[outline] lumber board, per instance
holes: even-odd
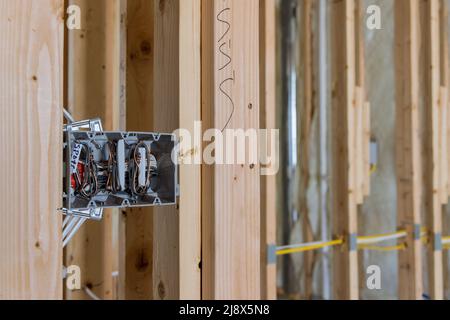
[[[421,212],[422,177],[421,160],[421,147],[419,114],[419,0],[398,0],[395,4],[395,30],[396,76],[397,91],[396,96],[396,142],[397,198],[397,221],[399,229],[407,230],[408,234],[406,241],[407,248],[399,253],[399,286],[398,290],[399,298],[403,300],[422,300],[423,289],[422,278],[422,242],[414,236],[415,226],[422,225]]]
[[[363,172],[364,176],[363,183],[363,195],[367,197],[371,194],[371,154],[370,147],[372,138],[372,134],[371,127],[372,129],[371,120],[371,102],[366,101],[363,106],[363,117],[362,115],[363,121]]]
[[[202,268],[203,299],[257,299],[261,298],[260,275],[260,167],[258,163],[241,165],[216,165],[202,172],[203,186],[203,194],[211,194],[211,198],[204,201],[202,211],[203,222],[202,226],[203,246]],[[205,128],[215,128],[219,130],[259,128],[259,82],[259,0],[213,0],[202,1],[202,84],[202,116]]]
[[[123,29],[122,16],[123,0],[101,0],[97,1],[79,0],[69,0],[68,4],[78,5],[81,9],[82,30],[67,30],[67,63],[68,67],[67,84],[67,107],[76,120],[80,120],[101,117],[105,130],[117,130],[124,121],[124,88],[123,83],[125,73],[124,69],[121,33],[119,30]],[[89,221],[82,227],[65,250],[65,264],[70,265],[77,265],[81,268],[82,286],[90,289],[101,299],[113,299],[115,290],[113,276],[115,262],[118,258],[118,252],[113,250],[113,218],[114,210],[105,210],[104,217],[101,222]],[[74,291],[66,290],[66,298],[71,300],[90,299],[83,290]]]
[[[357,163],[355,167],[356,171],[356,196],[358,204],[363,204],[364,198],[370,194],[370,111],[367,107],[366,77],[365,62],[364,19],[363,0],[355,0],[355,15],[356,67],[356,87],[355,91],[356,123],[355,129]]]
[[[356,128],[355,126],[357,164],[356,165],[356,183],[357,187],[356,196],[358,204],[363,204],[364,198],[370,195],[370,177],[371,179],[370,156],[371,126],[370,121],[371,117],[370,112],[370,104],[367,100],[365,56],[365,40],[364,36],[365,24],[365,13],[363,9],[363,0],[355,0],[355,14],[356,68],[356,83],[355,96]]]
[[[448,117],[448,88],[444,86],[441,86],[439,92],[438,118],[439,124],[438,130],[439,138],[439,144],[438,142],[439,150],[439,195],[442,206],[448,203],[449,196],[448,191],[448,160],[447,139]]]
[[[179,19],[180,9],[180,0],[167,0],[163,1],[154,1],[154,75],[157,75],[157,79],[154,83],[153,101],[154,105],[153,128],[156,132],[165,132],[170,133],[178,129],[180,122],[179,118],[180,90],[179,84],[180,80],[180,23]],[[180,239],[179,228],[179,209],[174,207],[154,208],[153,225],[153,295],[154,299],[178,299],[180,295],[180,266],[179,243]]]
[[[449,37],[448,2],[444,0],[441,0],[440,14],[441,50],[441,90],[445,88],[447,97],[447,99],[441,98],[441,103],[446,109],[446,115],[447,126],[444,133],[444,140],[442,143],[444,159],[440,160],[445,162],[444,166],[446,171],[442,174],[446,175],[447,189],[447,201],[450,194],[450,153],[449,155],[450,147],[449,145],[450,141],[450,109],[448,96],[450,88],[450,84],[449,80],[450,72],[449,42],[448,35]],[[444,265],[444,292],[448,294],[449,286],[450,272],[448,250],[446,250],[443,257]],[[445,236],[450,232],[448,220],[448,215],[444,210],[443,228]]]
[[[127,7],[127,44],[126,111],[126,127],[128,131],[153,132],[154,107],[153,95],[154,75],[154,2],[145,0],[128,0]],[[153,208],[133,208],[122,212],[120,219],[119,247],[120,251],[119,278],[119,299],[146,300],[153,300],[153,284],[152,280],[153,270]]]
[[[425,106],[425,129],[424,148],[425,152],[424,167],[426,173],[424,177],[425,208],[426,216],[425,220],[429,235],[428,258],[428,279],[429,293],[431,298],[437,300],[443,299],[443,262],[442,249],[439,243],[436,243],[436,239],[442,236],[442,205],[439,195],[439,136],[438,132],[439,124],[438,111],[439,107],[440,77],[440,51],[439,22],[440,18],[439,9],[439,0],[428,0],[424,2],[424,29],[423,38],[424,48],[425,78],[426,82],[425,95],[426,99]]]
[[[355,157],[356,155],[355,164],[355,193],[356,201],[358,205],[362,205],[364,201],[364,181],[365,177],[364,172],[364,152],[365,148],[370,148],[364,145],[365,140],[364,137],[364,103],[364,88],[356,86],[355,89],[355,126],[354,124],[355,132],[354,131],[355,139]]]
[[[181,148],[180,153],[185,162],[180,165],[180,184],[179,221],[180,225],[179,236],[180,280],[180,300],[201,300],[201,190],[201,163],[195,163],[195,159],[201,159],[202,153],[201,141],[193,140],[195,144],[186,148]],[[192,139],[199,139],[194,137],[196,133],[196,122],[201,121],[201,0],[181,0],[180,4],[179,21],[179,61],[180,65],[179,76],[179,114],[180,128],[189,131]]]
[[[269,130],[276,129],[276,24],[276,17],[277,9],[275,0],[260,0],[260,79],[261,83],[260,96],[261,109],[260,112],[260,127]],[[277,298],[276,269],[276,263],[269,264],[268,250],[270,246],[276,246],[276,217],[277,207],[276,174],[261,177],[261,286],[261,299],[274,300]],[[275,168],[276,164],[273,158],[271,163],[267,165],[266,169],[271,172]],[[272,155],[274,151],[270,149]]]
[[[0,124],[1,140],[0,173],[6,183],[2,183],[0,198],[3,204],[0,213],[0,299],[62,299],[62,262],[61,215],[58,211],[62,204],[61,198],[62,182],[62,129],[63,73],[64,68],[63,49],[64,38],[62,17],[64,8],[63,0],[43,0],[38,3],[32,0],[18,1],[1,0],[0,5],[0,36],[2,40],[0,51],[0,67],[2,71],[0,81]]]
[[[358,252],[351,247],[351,243],[357,233],[357,208],[355,190],[355,144],[354,129],[355,119],[354,104],[356,79],[355,16],[355,0],[340,0],[332,3],[333,45],[334,54],[332,59],[333,75],[332,133],[333,157],[334,164],[332,176],[332,212],[333,234],[337,237],[343,237],[345,242],[343,246],[334,250],[333,259],[334,277],[334,298],[341,300],[349,299],[354,300],[359,299],[358,276]]]
[[[450,126],[449,117],[449,91],[450,87],[449,78],[449,42],[448,35],[449,37],[448,27],[449,29],[448,21],[448,6],[446,1],[442,0],[440,2],[440,28],[439,26],[440,34],[440,101],[439,105],[441,114],[439,118],[441,127],[440,135],[441,139],[439,144],[441,149],[440,156],[440,164],[441,194],[441,200],[443,204],[447,204],[449,199],[450,192],[449,183],[449,165],[450,155],[448,154],[449,150],[449,140],[448,131]]]
[[[113,40],[109,47],[113,48],[112,62],[114,66],[112,76],[112,85],[115,89],[115,93],[112,97],[112,108],[110,120],[114,130],[126,131],[127,120],[127,77],[128,73],[127,69],[128,37],[127,31],[128,27],[128,0],[116,0],[112,7],[113,11],[112,13],[114,18],[110,20],[112,24],[108,29],[115,30],[115,36],[110,38]],[[121,287],[121,268],[123,265],[123,256],[124,248],[121,240],[123,236],[122,211],[117,209],[112,212],[112,243],[111,248],[113,255],[112,267],[113,275],[113,290],[112,299],[115,300],[121,299]]]

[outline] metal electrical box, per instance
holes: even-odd
[[[151,206],[172,205],[176,203],[177,167],[172,160],[172,153],[175,148],[176,142],[175,136],[171,134],[124,132],[82,131],[68,124],[64,133],[64,161],[65,165],[64,186],[64,210],[69,213],[80,213],[87,212],[86,217],[95,218],[95,210],[106,208],[117,208]],[[93,122],[87,127],[93,130]]]

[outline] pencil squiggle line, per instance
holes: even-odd
[[[230,123],[235,111],[235,107],[234,102],[230,95],[223,89],[223,87],[227,82],[232,81],[234,82],[234,78],[227,78],[220,84],[219,89],[223,95],[224,94],[227,97],[230,102],[232,106],[232,111],[223,129],[221,130],[222,132],[228,127],[229,123]]]
[[[219,71],[221,71],[225,69],[225,68],[231,64],[232,60],[231,56],[229,55],[224,51],[222,49],[226,44],[227,43],[223,43],[219,48],[220,53],[222,53],[228,60],[226,64],[219,69]],[[231,48],[231,43],[230,46]]]
[[[228,11],[232,10],[230,8],[226,8],[219,12],[219,14],[217,16],[217,20],[220,22],[224,23],[227,27],[227,29],[218,41],[219,44],[222,40],[223,40],[230,30],[231,28],[231,24],[227,21],[220,18],[221,15],[227,11]]]
[[[235,80],[234,73],[233,71],[233,76],[228,78],[224,80],[220,83],[219,88],[220,92],[230,101],[232,108],[230,115],[224,127],[221,131],[223,132],[229,125],[233,117],[235,110],[235,105],[233,100],[231,96],[224,87],[226,83],[231,81],[234,82]],[[220,22],[226,25],[226,30],[219,39],[217,43],[221,43],[229,33],[231,28],[231,24],[226,20],[222,16],[224,13],[231,10],[230,8],[226,8],[219,12],[216,18]],[[219,52],[225,57],[226,57],[227,61],[222,67],[220,67],[219,71],[222,71],[232,64],[232,57],[223,50],[223,48],[227,43],[226,41],[221,44],[219,48]],[[231,40],[228,41],[231,50]]]

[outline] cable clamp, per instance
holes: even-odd
[[[435,233],[434,236],[434,241],[433,245],[434,247],[434,251],[442,251],[443,247],[442,242],[442,234],[440,233]]]
[[[348,248],[350,252],[359,250],[358,249],[358,237],[356,233],[353,233],[349,235],[349,248]]]
[[[267,263],[268,265],[272,265],[276,264],[277,256],[277,246],[274,244],[269,244],[267,248]]]

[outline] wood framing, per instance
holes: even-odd
[[[365,28],[365,13],[363,4],[363,0],[355,0],[355,31],[356,67],[355,110],[356,124],[355,129],[357,161],[355,177],[357,203],[361,205],[366,197],[370,195],[371,168],[370,163],[371,122],[371,108],[366,87],[365,38],[364,34]]]
[[[67,30],[67,56],[66,99],[67,107],[76,119],[80,120],[101,117],[105,130],[117,130],[124,126],[124,83],[125,67],[123,49],[123,32],[124,28],[123,11],[123,0],[101,0],[97,1],[79,0],[69,0],[68,5],[78,5],[81,10],[81,30]],[[66,291],[66,299],[92,299],[83,291],[86,286],[102,299],[114,299],[116,291],[114,287],[113,274],[116,263],[118,251],[113,251],[114,238],[113,233],[113,215],[118,213],[113,210],[105,210],[104,217],[101,222],[89,221],[80,229],[66,249],[64,262],[68,265],[77,265],[81,268],[82,284],[83,290],[75,291]]]
[[[355,39],[355,0],[339,0],[332,3],[333,54],[333,84],[332,125],[332,139],[334,162],[332,177],[332,212],[333,232],[335,237],[343,237],[345,242],[343,246],[334,250],[334,299],[359,299],[358,276],[358,257],[356,241],[357,231],[357,206],[355,176],[355,136],[353,132],[355,123],[355,116],[354,105],[356,78]]]
[[[209,168],[204,168],[202,175],[203,182],[202,189],[203,248],[202,255],[203,299],[257,299],[261,298],[260,277],[260,167],[258,163],[247,164],[223,165],[217,164]],[[220,139],[219,133],[228,129],[259,129],[259,80],[259,0],[213,0],[203,0],[202,5],[202,113],[205,129],[214,128],[218,131],[215,138]],[[221,146],[216,139],[216,149]]]
[[[276,23],[276,17],[277,9],[275,0],[260,0],[260,82],[261,86],[260,93],[260,102],[261,106],[260,115],[260,127],[269,130],[276,129]],[[272,162],[265,167],[272,174],[261,177],[261,288],[261,299],[275,300],[277,298],[276,271],[276,261],[272,261],[274,257],[270,257],[276,245],[276,215],[277,209],[276,198],[276,176],[274,171],[277,166],[272,157]],[[273,155],[275,150],[270,150]],[[267,140],[268,148],[270,145]]]
[[[440,49],[439,24],[440,16],[439,12],[440,0],[426,0],[423,4],[424,24],[423,29],[424,65],[425,92],[424,137],[424,169],[426,173],[424,177],[425,213],[426,211],[425,221],[428,232],[429,245],[428,248],[428,284],[430,297],[435,300],[443,299],[443,268],[442,245],[442,202],[440,197],[439,174],[439,116],[440,86]]]
[[[142,0],[128,0],[127,7],[127,62],[126,95],[127,99],[126,118],[126,131],[146,132],[153,131],[153,117],[154,46],[154,12],[155,6],[154,1]],[[123,211],[120,217],[120,229],[119,240],[120,244],[119,283],[119,299],[149,300],[153,299],[153,284],[152,280],[153,270],[153,208],[136,208]]]
[[[201,200],[202,196],[201,187],[201,164],[194,161],[202,158],[202,146],[199,137],[194,136],[201,133],[200,123],[201,119],[201,0],[180,0],[179,25],[180,48],[179,59],[180,67],[179,86],[180,90],[179,103],[180,128],[190,132],[192,146],[180,150],[181,159],[180,174],[180,199],[179,222],[180,226],[179,233],[180,284],[180,299],[187,300],[198,300],[202,298],[201,291]]]
[[[442,129],[444,130],[441,143],[442,152],[441,153],[441,163],[444,168],[444,172],[441,173],[441,176],[444,180],[444,188],[447,193],[443,195],[444,199],[448,202],[450,193],[450,153],[450,109],[449,102],[450,78],[449,34],[449,13],[448,2],[445,0],[441,0],[440,15],[441,48],[440,52],[441,78],[441,94],[440,103],[441,107],[444,111],[441,115],[441,121],[447,121],[446,122]],[[445,250],[443,254],[444,286],[444,298],[446,293],[448,296],[450,273],[449,258],[449,250]],[[447,236],[450,232],[448,214],[445,213],[448,207],[444,207],[443,224],[443,235]]]
[[[399,298],[403,300],[413,299],[421,300],[423,295],[422,254],[422,243],[420,238],[421,218],[421,196],[422,192],[421,171],[421,147],[419,113],[419,0],[396,0],[395,5],[395,39],[396,61],[396,142],[397,194],[397,221],[400,230],[407,230],[406,249],[399,252]]]
[[[161,2],[141,0],[128,0],[128,61],[127,94],[127,130],[171,133],[180,128],[188,130],[194,139],[195,121],[201,120],[200,24],[201,0],[174,0]],[[201,299],[201,165],[181,164],[180,169],[180,202],[178,207],[133,209],[122,215],[121,230],[122,259],[121,264],[121,298],[132,299]],[[199,148],[179,150],[182,161],[201,155],[201,144]]]
[[[61,215],[58,211],[62,204],[61,198],[62,182],[62,147],[63,59],[63,16],[64,5],[62,0],[43,0],[38,3],[32,0],[18,1],[1,0],[0,5],[0,37],[2,41],[0,56],[1,77],[0,82],[0,124],[1,140],[0,173],[5,182],[1,188],[0,197],[2,204],[0,215],[0,299],[62,299],[62,262]]]
[[[154,73],[157,77],[154,82],[154,108],[153,129],[157,132],[166,132],[170,133],[179,128],[179,115],[180,93],[180,61],[179,57],[180,43],[180,0],[168,0],[164,1],[155,1],[154,58]],[[180,264],[179,245],[180,239],[179,208],[172,207],[154,208],[154,222],[153,231],[154,237],[153,283],[154,299],[178,299],[180,295]]]

